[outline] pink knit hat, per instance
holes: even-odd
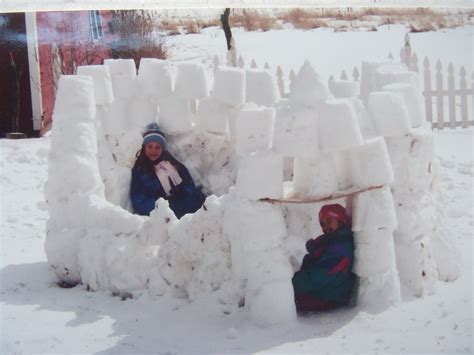
[[[320,211],[318,217],[321,224],[321,220],[325,218],[330,217],[336,218],[339,222],[345,225],[349,225],[349,218],[348,216],[345,208],[339,204],[330,204],[328,205],[323,205]]]

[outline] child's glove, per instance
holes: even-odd
[[[305,247],[306,245],[306,251],[307,249],[308,253],[312,254],[316,248],[316,240],[312,239],[311,239],[307,241]]]
[[[184,188],[183,184],[179,184],[179,185],[172,186],[170,190],[170,195],[178,197],[184,195]]]

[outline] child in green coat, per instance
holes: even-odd
[[[297,309],[301,311],[313,311],[333,309],[348,303],[354,284],[355,276],[351,271],[354,259],[354,251],[353,235],[350,227],[349,218],[344,207],[338,204],[324,205],[319,212],[319,221],[324,234],[314,239],[310,239],[306,244],[307,253],[304,257],[300,270],[294,274],[292,281],[294,290]]]

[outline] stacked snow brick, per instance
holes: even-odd
[[[96,117],[95,122],[97,126],[97,144],[98,148],[97,155],[100,173],[105,187],[105,195],[108,201],[127,209],[131,208],[127,188],[130,184],[130,168],[121,164],[114,158],[117,148],[117,144],[110,144],[113,138],[114,133],[118,133],[113,129],[118,127],[118,122],[112,117],[110,111],[114,104],[113,87],[109,67],[105,65],[92,65],[90,66],[79,66],[76,74],[91,77],[93,81],[95,101],[96,105]],[[119,134],[119,139],[123,141],[126,137]],[[122,132],[124,131],[122,126]]]
[[[112,245],[112,237],[134,232],[139,229],[143,220],[138,216],[131,215],[121,208],[105,201],[104,188],[98,168],[96,127],[95,122],[96,110],[93,81],[89,76],[62,76],[60,79],[53,117],[54,121],[52,133],[51,152],[49,159],[48,179],[45,190],[46,199],[50,216],[45,246],[45,251],[49,262],[60,280],[72,283],[85,282],[93,288],[110,287],[112,278],[105,268],[108,266],[103,253],[113,256],[122,250],[122,246]],[[98,258],[99,263],[90,261]]]
[[[276,123],[273,149],[284,154],[291,154],[294,158],[294,175],[290,197],[302,199],[320,199],[329,197],[342,190],[365,191],[356,195],[353,202],[356,263],[353,271],[361,278],[358,297],[361,305],[374,309],[382,309],[400,301],[399,279],[397,275],[393,243],[393,231],[396,226],[396,219],[392,196],[388,186],[393,180],[393,173],[386,145],[382,137],[364,140],[361,130],[362,123],[367,122],[371,125],[370,118],[359,100],[348,93],[347,97],[333,98],[309,63],[305,63],[292,83],[288,108],[278,108],[277,117],[280,121]],[[291,145],[290,137],[297,142]]]
[[[214,73],[214,82],[210,97],[204,99],[199,102],[198,113],[198,126],[203,130],[212,133],[220,134],[230,138],[233,143],[235,140],[235,123],[241,108],[246,103],[246,77],[244,69],[235,68],[219,67]]]
[[[81,199],[86,198],[90,194],[104,195],[103,186],[97,170],[97,141],[95,132],[94,121],[96,111],[92,78],[80,76],[62,76],[58,84],[58,92],[53,115],[54,123],[52,132],[51,149],[49,160],[48,180],[44,190],[50,217],[48,221],[45,249],[49,262],[60,280],[73,283],[81,282],[80,268],[78,260],[79,239],[86,233],[82,218],[77,218],[77,211],[81,211]]]
[[[438,274],[443,274],[445,279],[457,278],[460,269],[455,262],[445,263],[435,263],[432,247],[432,238],[436,238],[437,248],[446,250],[437,255],[451,254],[449,260],[455,260],[453,250],[446,242],[441,233],[437,233],[438,217],[433,201],[433,181],[436,171],[436,162],[433,149],[433,137],[429,127],[423,125],[424,117],[422,102],[419,92],[416,74],[408,72],[405,66],[390,62],[386,63],[363,63],[362,86],[361,95],[366,102],[377,135],[385,138],[394,174],[392,189],[398,225],[394,232],[394,244],[398,270],[403,294],[420,296],[433,293]]]
[[[397,258],[397,264],[404,292],[408,295],[422,296],[434,293],[436,280],[439,278],[443,280],[453,280],[459,276],[461,268],[454,249],[445,239],[440,229],[442,222],[442,215],[436,207],[434,196],[437,188],[435,178],[437,167],[437,162],[434,156],[432,131],[425,128],[416,128],[408,135],[386,138],[388,147],[395,173],[395,182],[392,187],[399,225],[395,232],[395,247]]]
[[[228,203],[224,216],[224,232],[230,240],[233,277],[236,282],[242,281],[245,286],[245,305],[255,323],[261,326],[269,326],[289,322],[297,319],[291,280],[293,271],[283,245],[286,234],[286,225],[281,208],[258,200],[265,198],[283,198],[283,157],[270,150],[273,135],[275,112],[274,108],[260,107],[249,103],[240,113],[236,122],[236,148],[241,157],[235,188],[231,194],[232,201]],[[247,90],[256,94],[260,80],[252,80],[254,88],[247,86]],[[257,77],[261,74],[267,76],[258,71]]]

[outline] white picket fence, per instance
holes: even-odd
[[[447,72],[444,71],[442,64],[439,59],[436,61],[434,74],[431,69],[431,61],[425,56],[423,63],[423,78],[424,88],[423,92],[425,103],[426,120],[430,122],[433,128],[441,129],[446,128],[455,128],[459,127],[466,128],[470,126],[474,126],[474,119],[473,115],[474,107],[474,74],[471,74],[471,82],[469,87],[467,77],[467,73],[463,65],[457,72],[451,62],[447,65]],[[419,72],[418,63],[418,58],[415,53],[412,53],[408,34],[405,37],[405,45],[400,54],[401,59],[407,66],[409,70]],[[456,79],[456,73],[458,73],[458,77]],[[445,76],[447,73],[447,81]],[[434,79],[434,87],[433,83],[432,79]]]
[[[442,129],[447,128],[453,129],[458,127],[465,128],[470,126],[474,126],[474,72],[471,76],[471,81],[468,86],[467,73],[463,66],[457,72],[451,62],[447,68],[447,81],[441,62],[437,59],[434,74],[431,69],[431,62],[426,56],[423,63],[423,93],[425,104],[426,121],[431,123],[432,128]],[[405,37],[405,45],[400,51],[400,59],[402,63],[405,63],[410,71],[419,72],[418,55],[412,51],[408,34]],[[284,72],[279,65],[276,70],[276,75],[281,97],[285,98],[289,96],[287,89],[295,76],[295,72],[291,70],[286,80],[284,77]],[[359,81],[360,73],[358,68],[354,67],[352,74],[352,81]],[[237,66],[241,68],[245,67],[245,60],[240,56],[237,61]],[[340,80],[349,80],[346,71],[341,71]],[[220,61],[215,56],[214,63],[214,68],[216,71]],[[252,58],[250,68],[257,68],[256,62]],[[264,69],[270,69],[269,63],[264,63]],[[393,55],[389,53],[388,57],[393,60]],[[456,71],[459,75],[457,81],[455,75]],[[330,75],[329,82],[335,79]],[[287,87],[284,83],[288,83]]]

